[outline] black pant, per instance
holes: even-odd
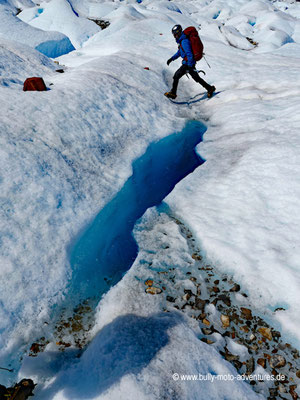
[[[179,81],[186,73],[189,73],[194,80],[200,84],[208,91],[212,87],[200,77],[198,73],[195,69],[195,67],[190,67],[185,64],[183,64],[175,73],[173,79],[173,85],[172,90],[171,88],[172,93],[176,94]]]

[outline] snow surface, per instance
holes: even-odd
[[[53,328],[62,307],[75,307],[70,296],[73,272],[69,262],[72,245],[101,209],[116,195],[130,175],[132,162],[144,153],[149,144],[182,129],[187,119],[203,120],[208,127],[203,143],[196,149],[207,162],[177,185],[165,202],[191,229],[207,260],[223,271],[230,272],[248,294],[254,308],[261,310],[299,349],[300,331],[299,288],[300,283],[299,246],[300,215],[299,210],[300,182],[298,176],[299,155],[300,45],[300,4],[293,2],[199,0],[169,2],[156,0],[111,2],[70,1],[74,11],[65,1],[51,0],[38,7],[30,1],[15,2],[0,0],[0,96],[1,100],[0,157],[0,259],[1,271],[0,316],[0,366],[13,366],[17,372],[23,363],[20,376],[30,375],[39,381],[39,396],[46,398],[68,399],[85,390],[82,398],[133,398],[226,399],[259,398],[245,382],[216,383],[178,382],[172,380],[172,373],[226,373],[234,370],[215,350],[198,340],[198,325],[177,313],[162,314],[164,305],[161,297],[146,294],[142,283],[134,277],[141,271],[141,279],[146,279],[147,265],[143,264],[143,243],[135,233],[142,249],[135,263],[121,281],[111,289],[99,304],[90,338],[94,338],[78,362],[74,361],[72,349],[63,358],[56,350]],[[217,94],[209,101],[204,98],[204,89],[185,77],[180,81],[177,105],[161,96],[170,86],[179,61],[167,67],[166,61],[177,49],[170,32],[175,23],[200,26],[209,68],[204,59],[197,65],[206,71],[206,80],[217,87]],[[43,75],[49,90],[45,92],[22,92],[22,84],[26,76]],[[33,359],[23,355],[33,342],[43,336],[53,339],[44,353]],[[183,269],[186,250],[175,230],[173,241],[179,244],[169,263]],[[56,75],[53,62],[34,49],[53,57],[72,51],[73,46],[78,49],[58,58],[66,73]],[[106,19],[111,25],[103,31],[83,17]],[[0,370],[1,384],[10,384],[18,377]],[[150,211],[144,218],[155,226],[155,217]],[[23,8],[22,21],[16,16],[14,7]],[[273,312],[276,307],[285,307],[285,311]],[[82,389],[72,383],[83,382]],[[52,28],[63,33],[48,32]]]
[[[70,4],[67,0],[53,0],[48,3],[42,3],[37,7],[26,9],[18,15],[21,20],[28,23],[33,27],[49,31],[59,31],[66,35],[70,40],[75,48],[81,47],[86,40],[102,29],[94,22],[77,16],[76,16]]]
[[[8,7],[4,2],[4,6],[0,1],[0,17],[1,21],[0,30],[0,36],[26,44],[36,49],[49,57],[56,57],[74,50],[74,47],[68,37],[59,32],[47,32],[30,26],[22,21],[15,15],[15,11],[13,7]]]

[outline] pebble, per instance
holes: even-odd
[[[148,294],[154,295],[162,293],[162,290],[160,288],[152,286],[150,286],[146,289],[146,293],[150,293]]]
[[[154,282],[152,279],[149,279],[145,281],[145,285],[148,286],[152,286]]]
[[[281,384],[279,384],[279,387],[278,385],[280,393],[286,393],[287,391],[285,387]]]
[[[236,292],[240,291],[240,285],[236,284],[234,284],[234,285],[230,290],[230,292]]]
[[[241,307],[241,310],[242,316],[248,320],[249,320],[253,319],[251,310],[247,308]]]
[[[206,328],[202,328],[202,332],[206,335],[209,335],[213,333],[214,332],[210,329]]]
[[[249,331],[249,330],[248,326],[244,325],[245,326],[242,326],[241,325],[240,330],[246,333],[250,332]]]
[[[285,366],[286,365],[286,361],[284,357],[280,355],[276,354],[271,357],[269,362],[272,369],[273,368],[280,368]]]
[[[187,302],[190,298],[192,296],[188,293],[186,293],[182,298],[183,300]]]
[[[222,314],[221,314],[220,318],[224,328],[225,328],[229,327],[230,323],[230,319],[229,316]]]
[[[238,355],[234,355],[230,353],[227,350],[225,353],[221,352],[219,353],[224,356],[226,360],[231,362],[234,361],[239,361],[239,357]]]
[[[201,338],[200,340],[204,342],[205,343],[209,344],[213,344],[214,342],[213,341],[206,338]]]
[[[266,360],[263,358],[258,358],[257,363],[258,364],[264,368],[266,367]]]
[[[251,375],[253,372],[255,368],[255,364],[254,359],[252,356],[250,359],[246,361],[246,373],[247,375]]]
[[[175,298],[171,296],[167,295],[166,298],[167,301],[170,302],[174,303],[175,302]]]
[[[223,294],[219,295],[217,299],[221,301],[226,305],[229,307],[231,306],[231,301],[229,297]]]
[[[272,338],[271,329],[269,328],[264,327],[260,327],[258,330],[259,334],[260,332],[262,336],[270,340],[271,342]]]
[[[195,308],[196,308],[200,310],[204,310],[205,304],[206,306],[206,301],[199,298],[196,298],[195,303]]]
[[[256,337],[252,332],[249,339],[251,342],[256,339]]]

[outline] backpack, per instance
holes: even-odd
[[[191,27],[186,28],[183,32],[187,37],[190,41],[193,54],[195,62],[196,61],[200,61],[203,55],[203,44],[195,27],[191,26]]]
[[[23,91],[46,91],[47,89],[47,88],[43,79],[44,78],[38,77],[32,77],[26,79],[23,86]]]

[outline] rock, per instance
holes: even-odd
[[[275,309],[274,312],[281,311],[285,311],[285,308],[279,307]]]
[[[191,295],[188,293],[186,293],[183,297],[182,295],[182,299],[186,302],[190,299]]]
[[[203,323],[208,326],[210,326],[210,321],[205,318],[202,320],[202,324]]]
[[[196,282],[198,280],[196,278],[192,276],[193,277],[188,278],[193,282]]]
[[[244,325],[245,326],[242,326],[241,325],[240,330],[246,333],[250,332],[249,331],[249,330],[248,326]]]
[[[167,301],[170,302],[174,303],[175,302],[175,298],[171,296],[167,295],[166,298]]]
[[[298,396],[296,392],[295,391],[296,387],[297,389],[297,385],[292,385],[288,388],[290,389],[289,392],[291,395],[293,400],[297,400],[298,398]]]
[[[299,369],[296,373],[296,375],[300,380],[300,371]]]
[[[153,295],[159,294],[163,292],[162,291],[160,288],[152,286],[150,286],[146,289],[146,293]]]
[[[152,279],[149,279],[145,281],[145,285],[148,286],[152,286],[154,282]]]
[[[256,339],[256,337],[252,332],[249,339],[251,342]]]
[[[234,285],[230,290],[230,292],[236,292],[240,291],[240,285],[236,284],[234,284]]]
[[[263,367],[264,369],[266,366],[266,360],[264,358],[260,358],[257,360],[257,364]]]
[[[73,322],[71,326],[73,332],[78,332],[82,330],[83,330],[83,325],[81,323],[77,322]]]
[[[274,339],[279,339],[281,337],[281,333],[277,331],[272,331],[272,335]]]
[[[213,330],[206,328],[202,328],[202,330],[203,334],[208,335],[212,334],[213,332]]]
[[[212,289],[214,293],[219,293],[220,291],[220,289],[216,286],[215,285]]]
[[[29,356],[33,357],[38,355],[37,354],[41,351],[42,351],[45,346],[46,345],[44,345],[37,343],[33,343],[30,348],[30,352]]]
[[[220,350],[220,354],[228,361],[231,362],[235,361],[239,361],[239,357],[238,355],[234,355],[229,352],[228,351],[226,347],[225,349],[225,353],[221,351]]]
[[[249,320],[253,319],[251,310],[247,308],[241,307],[241,309],[242,317],[247,318],[245,319]]]
[[[269,328],[264,327],[260,327],[258,330],[259,333],[264,337],[271,341],[272,339],[271,329]]]
[[[230,323],[230,317],[226,315],[222,314],[221,314],[220,318],[223,325],[223,328],[225,328],[229,327]]]
[[[195,301],[195,308],[203,311],[206,304],[206,301],[199,298],[196,298]]]
[[[216,285],[220,284],[219,283],[219,280],[215,280],[214,283]]]
[[[278,393],[278,389],[276,388],[269,388],[269,392],[271,397],[277,398]]]
[[[99,26],[100,26],[102,30],[107,28],[110,24],[110,22],[105,20],[99,19],[87,18],[90,20],[94,22]]]
[[[215,299],[210,303],[213,304],[215,307],[217,305],[217,301],[219,300]]]
[[[276,355],[271,356],[269,363],[270,363],[271,368],[280,368],[285,366],[286,365],[286,361],[284,357],[280,355],[276,354]]]
[[[237,360],[234,360],[231,362],[238,371],[241,367],[242,369],[243,363]]]
[[[217,299],[221,301],[226,305],[229,307],[231,306],[231,301],[229,297],[223,294],[219,295]]]
[[[252,356],[250,359],[246,361],[246,373],[247,375],[251,375],[253,372],[255,368],[255,364],[254,359]]]
[[[279,384],[278,389],[279,387],[279,392],[282,393],[287,393],[287,389],[281,384]]]
[[[199,339],[205,343],[209,344],[213,344],[214,342],[212,340],[205,338],[203,338]]]
[[[70,347],[71,345],[71,344],[66,342],[60,341],[56,342],[56,345],[59,346],[66,347]]]
[[[202,258],[199,254],[195,253],[193,253],[192,256],[193,259],[199,261],[203,260],[202,259]]]

